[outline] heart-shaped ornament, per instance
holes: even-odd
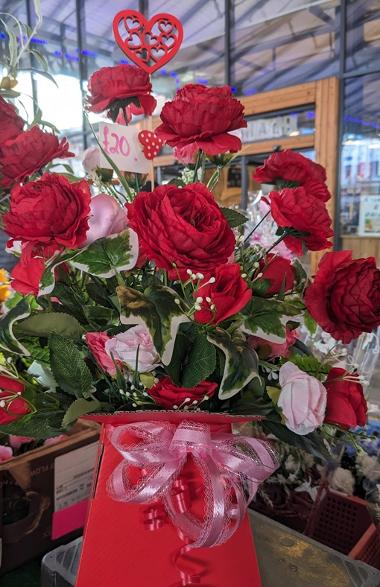
[[[148,21],[143,14],[137,11],[128,9],[119,12],[114,18],[113,23],[113,29],[115,40],[122,51],[136,64],[149,73],[156,71],[174,57],[181,45],[183,38],[183,28],[181,23],[175,16],[166,13],[162,13],[155,15]]]
[[[138,132],[138,141],[142,144],[143,148],[143,153],[146,158],[147,159],[151,160],[158,155],[160,151],[164,144],[164,141],[155,134],[154,132],[146,130]]]

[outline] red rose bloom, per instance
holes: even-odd
[[[169,270],[172,278],[180,277],[187,279],[186,269],[205,274],[215,271],[216,266],[226,263],[235,246],[235,237],[211,192],[201,183],[187,185],[182,188],[172,185],[159,186],[152,193],[140,192],[132,203],[128,205],[129,226],[138,234],[141,253],[156,263],[157,267]]]
[[[279,181],[289,182],[301,185],[308,181],[326,182],[326,174],[324,168],[318,164],[305,157],[301,154],[291,150],[285,150],[273,153],[266,159],[263,166],[257,168],[254,175],[254,179],[260,183],[266,183],[275,184]]]
[[[209,381],[203,381],[193,388],[186,388],[175,385],[169,377],[164,377],[156,384],[148,390],[148,393],[155,403],[167,409],[176,409],[186,405],[187,406],[205,401],[213,396],[218,386],[217,384]]]
[[[165,104],[160,115],[162,123],[155,131],[158,136],[181,153],[186,152],[187,157],[191,157],[194,152],[201,149],[209,155],[215,155],[227,152],[237,152],[241,147],[241,140],[229,132],[248,126],[243,116],[244,107],[237,99],[233,98],[230,87],[226,86],[215,88],[208,88],[202,85],[189,84],[177,92],[174,100]]]
[[[26,251],[24,251],[18,263],[16,264],[11,273],[12,281],[12,288],[23,295],[31,294],[37,296],[39,291],[39,285],[45,269],[45,261],[43,257],[39,256],[34,256],[31,247],[28,247]]]
[[[291,234],[285,237],[284,241],[286,246],[297,255],[303,255],[303,244],[308,250],[315,251],[319,251],[330,247],[331,243],[326,239],[334,234],[331,228],[331,220],[325,205],[323,202],[308,194],[302,186],[297,188],[286,188],[279,192],[271,192],[270,196],[271,215],[279,227],[291,229],[298,232],[300,234]]]
[[[66,138],[60,141],[56,136],[50,133],[42,131],[38,126],[34,126],[32,129],[22,132],[14,139],[8,141],[1,146],[0,161],[0,181],[3,186],[7,188],[11,187],[14,183],[23,181],[28,177],[38,171],[55,158],[64,158],[74,156],[74,154],[68,151],[69,145]]]
[[[380,272],[373,257],[353,260],[351,250],[326,253],[321,261],[313,283],[305,290],[305,303],[309,312],[322,328],[329,333],[336,339],[346,344],[356,338],[363,332],[371,332],[380,325]]]
[[[20,116],[18,116],[16,109],[13,105],[7,102],[0,96],[0,149],[5,141],[15,138],[19,134],[21,133],[24,125],[24,122]]]
[[[332,368],[329,373],[326,381],[324,385],[327,391],[327,406],[325,418],[325,422],[347,428],[352,428],[358,426],[365,426],[367,418],[367,403],[364,397],[362,386],[357,375],[348,373],[343,368]]]
[[[216,268],[214,273],[215,279],[211,284],[207,278],[203,280],[194,295],[195,298],[203,297],[200,310],[195,312],[195,320],[201,323],[206,323],[217,324],[222,321],[235,314],[245,307],[252,297],[252,292],[245,280],[241,277],[240,266],[237,264],[226,264]]]
[[[303,186],[305,190],[310,195],[322,201],[322,202],[326,202],[331,199],[331,195],[325,183],[317,181],[309,180],[304,183]]]
[[[264,260],[261,261],[260,266],[260,270],[262,274],[262,279],[269,281],[269,286],[265,293],[266,296],[271,296],[275,294],[279,294],[281,292],[287,292],[293,289],[295,278],[295,270],[290,260],[275,254],[269,253]]]
[[[130,104],[132,108],[132,113],[137,111],[133,108],[133,104],[138,108],[142,108],[146,115],[152,114],[156,106],[156,99],[151,95],[152,87],[150,80],[149,74],[142,69],[134,65],[126,64],[123,64],[111,67],[104,67],[93,73],[89,80],[88,88],[89,92],[88,102],[90,111],[98,113],[106,110],[110,110],[111,119],[116,120],[120,109],[124,109]],[[138,104],[134,103],[132,99],[138,99]]]
[[[17,380],[8,376],[0,375],[0,424],[3,425],[7,424],[30,412],[30,409],[28,404],[21,396],[25,389],[24,384]]]
[[[90,202],[91,196],[88,183],[84,180],[71,184],[63,175],[46,173],[37,181],[14,187],[11,193],[9,212],[4,215],[4,222],[5,230],[13,239],[45,246],[54,246],[57,251],[62,247],[76,248],[85,242],[88,228],[88,220],[90,213]]]

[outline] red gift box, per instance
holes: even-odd
[[[110,428],[128,423],[146,421],[167,421],[177,424],[184,420],[206,423],[213,426],[231,426],[231,423],[252,420],[246,418],[204,413],[190,414],[175,412],[141,412],[93,417],[104,425],[101,437],[102,447],[97,478],[86,527],[78,578],[76,587],[175,587],[188,584],[180,576],[199,576],[193,582],[206,587],[261,587],[260,577],[250,525],[247,516],[232,538],[224,544],[211,548],[200,548],[184,553],[184,542],[173,525],[167,520],[163,523],[164,511],[156,508],[157,523],[148,519],[154,511],[153,507],[131,503],[124,503],[113,500],[107,492],[107,481],[122,458],[110,441],[109,434]]]

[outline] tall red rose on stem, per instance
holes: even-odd
[[[273,218],[279,227],[285,229],[286,236],[284,237],[284,241],[287,247],[298,256],[304,253],[303,247],[312,251],[319,251],[332,246],[332,242],[326,240],[333,235],[333,231],[331,227],[331,220],[324,202],[312,196],[302,187],[295,188],[286,188],[278,192],[273,192],[269,195],[271,212]]]
[[[88,106],[90,111],[97,113],[107,110],[110,118],[115,122],[118,118],[120,112],[122,112],[124,117],[124,121],[128,122],[133,114],[145,113],[147,115],[151,115],[156,107],[156,99],[151,95],[152,87],[149,74],[142,69],[134,65],[126,64],[123,64],[112,67],[105,67],[98,70],[91,76],[88,87],[89,91]]]
[[[305,291],[305,302],[308,310],[319,325],[336,339],[346,344],[356,338],[363,332],[371,332],[380,325],[380,272],[373,257],[352,260],[352,251],[345,250],[325,254],[321,261],[313,283]]]
[[[157,135],[175,149],[180,158],[184,156],[189,159],[200,149],[208,155],[215,155],[227,152],[237,152],[241,147],[241,140],[230,132],[248,126],[243,116],[244,108],[242,104],[232,96],[231,88],[227,86],[211,88],[196,84],[189,84],[178,91],[173,101],[167,102],[163,108],[161,114],[162,123],[155,131]]]
[[[279,185],[283,184],[291,184],[294,186],[303,186],[306,192],[320,200],[326,202],[332,197],[326,185],[326,173],[324,168],[320,165],[314,162],[297,152],[290,150],[285,150],[273,153],[267,158],[263,166],[257,168],[254,174],[255,181],[262,183],[267,183]],[[286,187],[286,185],[282,185],[281,187]]]

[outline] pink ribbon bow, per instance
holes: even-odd
[[[248,506],[255,494],[260,483],[272,474],[278,465],[271,445],[267,442],[253,438],[225,433],[212,433],[208,425],[185,421],[176,426],[166,422],[144,422],[129,424],[113,428],[109,440],[124,459],[115,469],[108,480],[108,493],[114,500],[144,504],[161,498],[173,523],[179,531],[191,541],[191,548],[210,547],[224,543],[231,537],[243,520]],[[177,508],[173,487],[180,474],[190,454],[203,475],[205,487],[205,515],[201,520],[185,508]],[[130,480],[130,467],[141,468],[141,479],[134,485]],[[131,436],[137,440],[131,443]],[[128,435],[127,441],[123,440]]]

